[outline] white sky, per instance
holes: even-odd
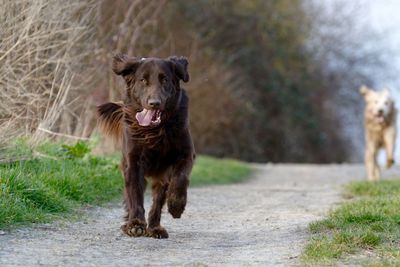
[[[380,32],[385,33],[385,38],[384,42],[386,42],[388,49],[393,50],[392,60],[393,58],[394,67],[400,71],[400,0],[361,0],[360,3],[365,3],[366,7],[367,16],[370,20],[371,26]],[[395,87],[400,86],[400,79],[396,81],[386,81]],[[394,91],[399,91],[400,93],[400,88],[390,88]],[[376,81],[379,83],[384,81]]]
[[[394,31],[393,34],[399,36],[398,27],[400,23],[400,17],[399,13],[400,9],[400,0],[362,0],[361,3],[365,2],[368,8],[370,13],[371,21],[375,27],[379,30],[383,30],[390,29]]]

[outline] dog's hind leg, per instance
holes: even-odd
[[[167,183],[161,179],[153,179],[152,190],[153,199],[153,203],[150,211],[148,217],[148,227],[146,232],[146,236],[156,238],[168,238],[168,232],[160,225],[161,215],[162,208],[165,203],[166,199],[166,194],[168,187]]]
[[[396,131],[394,127],[391,127],[385,130],[383,138],[384,138],[384,145],[386,152],[386,168],[390,168],[394,163],[394,152],[396,135]]]

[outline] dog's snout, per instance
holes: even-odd
[[[382,115],[383,113],[383,109],[379,109],[378,112],[379,115]]]
[[[152,98],[148,100],[148,105],[152,108],[159,108],[161,104],[161,101],[158,99],[156,99]]]

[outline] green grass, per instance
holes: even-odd
[[[0,228],[31,222],[45,222],[62,216],[67,212],[85,204],[100,204],[112,200],[121,193],[122,183],[118,168],[118,160],[91,156],[86,152],[74,156],[73,151],[83,145],[67,146],[45,144],[38,148],[39,152],[49,156],[39,159],[16,162],[12,164],[0,165]]]
[[[306,264],[334,263],[340,260],[345,262],[350,254],[361,255],[370,255],[367,260],[361,258],[357,264],[362,264],[366,266],[400,266],[400,180],[389,180],[376,183],[366,182],[354,182],[349,184],[346,188],[346,193],[351,199],[329,214],[327,219],[310,224],[309,229],[313,234],[313,238],[306,247],[303,254],[303,262]]]
[[[43,156],[38,159],[23,161],[0,165],[0,229],[30,223],[46,222],[64,217],[83,205],[96,205],[122,198],[123,182],[119,169],[119,157],[99,157],[90,155],[90,147],[84,143],[78,143],[74,146],[50,144],[42,145],[36,149]],[[191,180],[191,186],[239,182],[249,175],[251,169],[247,164],[232,160],[223,160],[200,156],[196,162]],[[28,149],[22,144],[20,150],[27,154]]]
[[[200,156],[196,158],[196,162],[192,172],[190,186],[196,186],[218,184],[224,184],[241,182],[246,178],[250,176],[251,169],[249,165],[243,162],[235,160],[229,159],[216,159],[211,157],[205,156]]]

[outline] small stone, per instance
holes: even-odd
[[[6,232],[5,231],[1,231],[0,229],[0,235],[6,235]]]

